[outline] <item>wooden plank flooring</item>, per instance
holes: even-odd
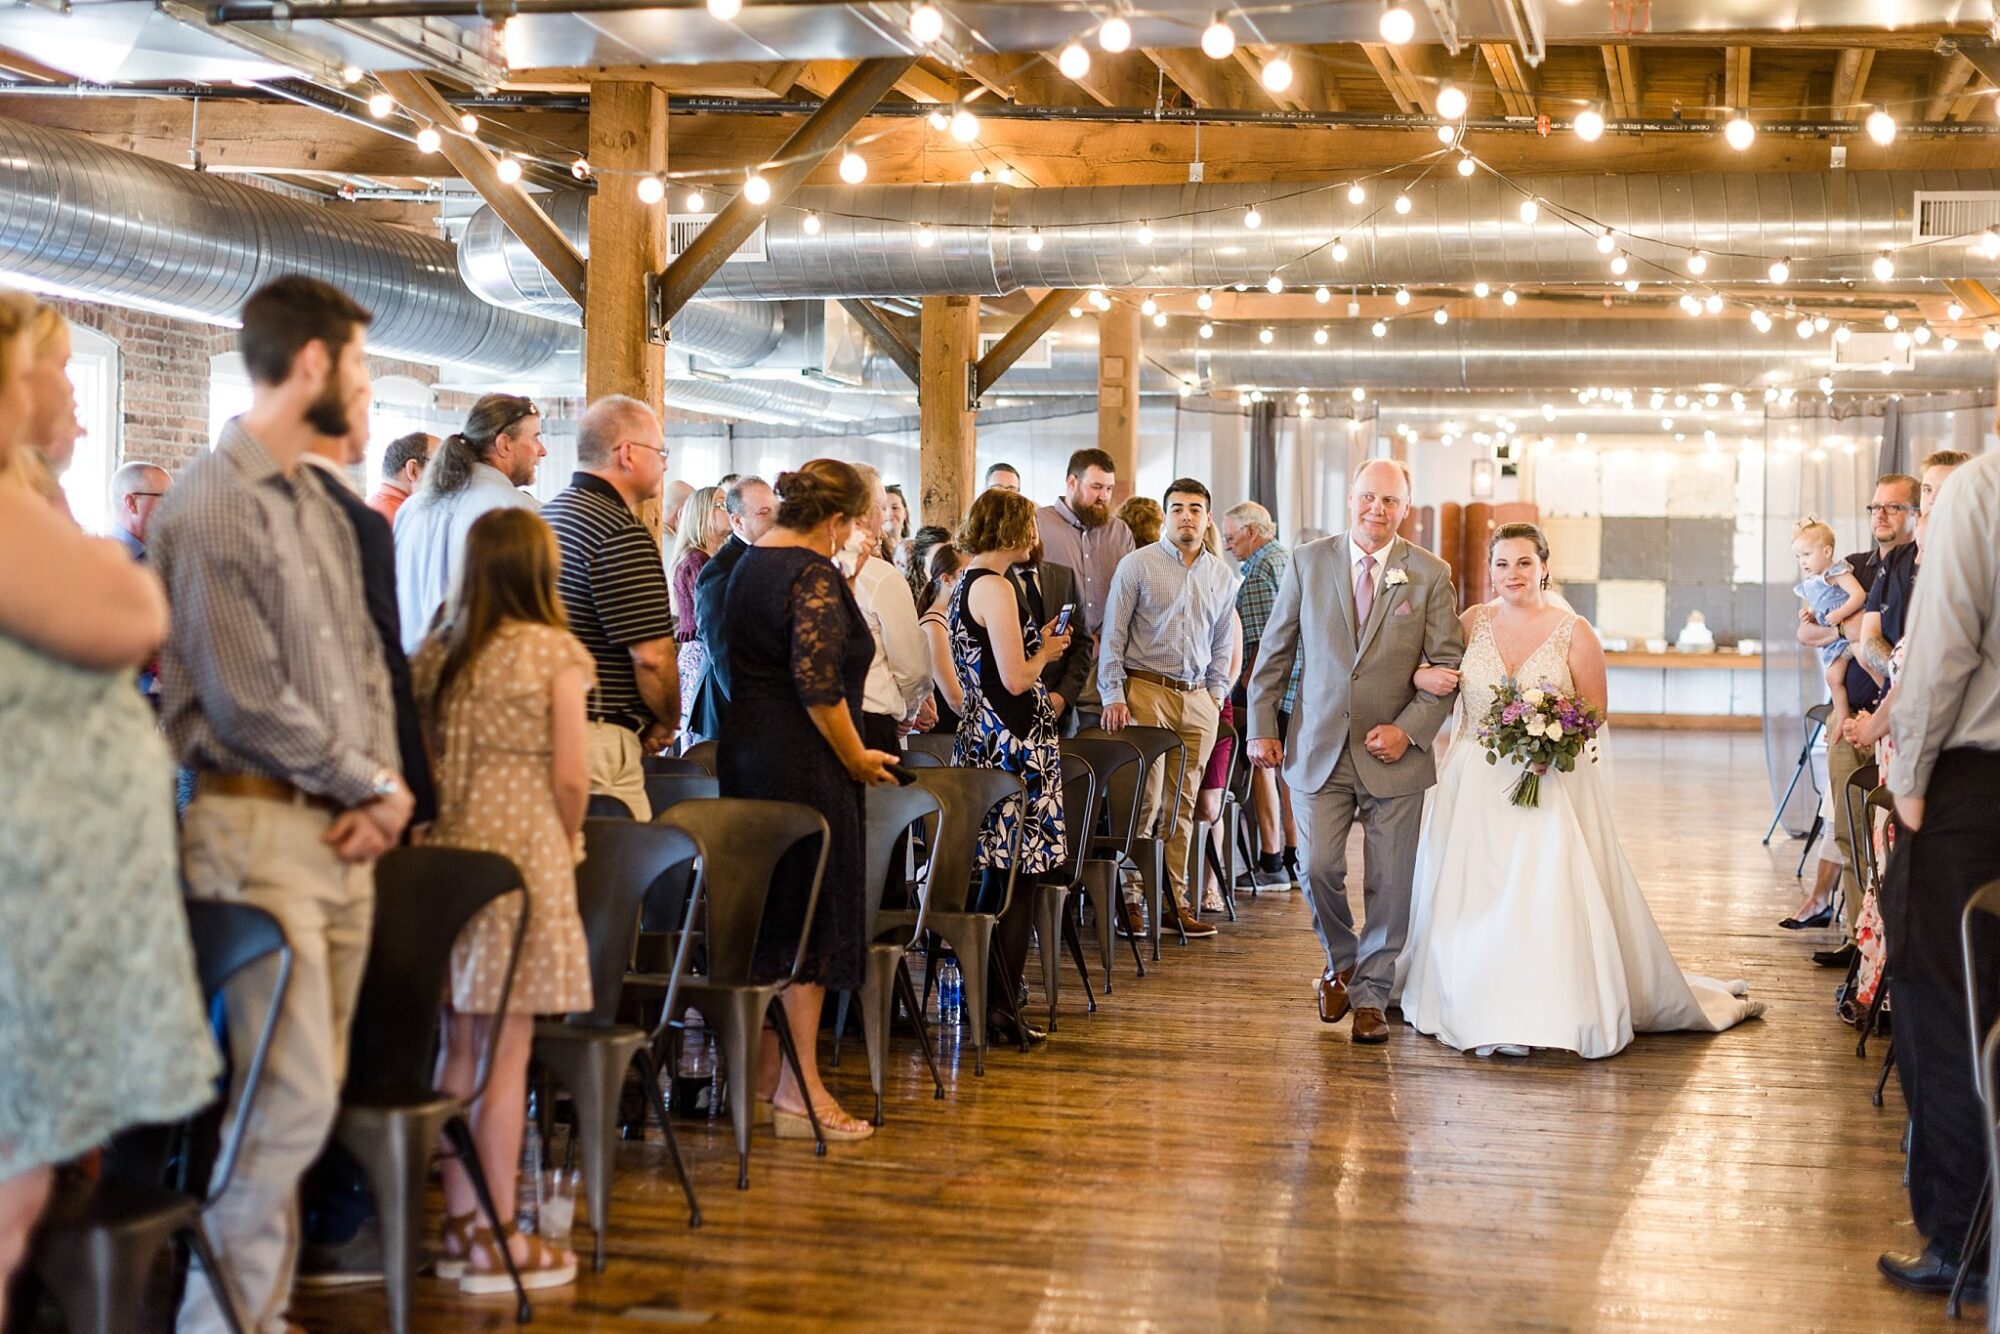
[[[944,1102],[933,1101],[913,1044],[898,1042],[885,1129],[816,1161],[808,1144],[755,1141],[750,1192],[736,1192],[727,1128],[684,1133],[708,1222],[690,1232],[660,1143],[626,1146],[616,1189],[608,1270],[536,1302],[539,1328],[618,1332],[697,1322],[718,1329],[1595,1329],[1858,1330],[1946,1328],[1941,1304],[1896,1293],[1874,1274],[1877,1252],[1913,1240],[1900,1179],[1901,1099],[1868,1105],[1877,1061],[1856,1061],[1851,1032],[1830,1016],[1831,977],[1804,957],[1815,933],[1781,933],[1773,923],[1793,907],[1798,844],[1758,845],[1770,811],[1758,736],[1626,732],[1615,743],[1625,844],[1669,940],[1686,968],[1750,980],[1769,1015],[1724,1035],[1647,1037],[1605,1063],[1541,1053],[1522,1063],[1482,1063],[1399,1026],[1386,1048],[1358,1048],[1316,1019],[1309,992],[1319,959],[1299,894],[1264,894],[1219,939],[1174,947],[1144,982],[1124,963],[1095,1017],[1066,1004],[1059,1033],[1036,1053],[998,1052],[977,1080],[966,1051]],[[513,1324],[508,1300],[472,1300],[427,1277],[417,1294],[417,1330],[501,1330]],[[315,1332],[382,1329],[381,1291],[364,1289],[305,1300],[296,1316]],[[852,1110],[868,1105],[859,1041],[833,1080]]]

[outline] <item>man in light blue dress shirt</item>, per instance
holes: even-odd
[[[1114,732],[1132,724],[1166,727],[1179,735],[1187,751],[1178,787],[1170,793],[1172,760],[1162,761],[1148,777],[1140,815],[1141,829],[1150,829],[1165,811],[1170,813],[1166,867],[1172,891],[1162,917],[1176,916],[1187,935],[1215,935],[1215,929],[1196,918],[1187,899],[1189,851],[1198,786],[1215,742],[1221,703],[1230,687],[1230,661],[1234,629],[1234,579],[1226,563],[1205,549],[1202,538],[1209,526],[1210,492],[1200,481],[1183,478],[1172,483],[1164,497],[1165,527],[1161,541],[1134,551],[1117,566],[1107,603],[1098,657],[1103,729]],[[1135,906],[1126,902],[1126,929],[1136,927]]]

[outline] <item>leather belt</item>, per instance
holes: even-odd
[[[1192,693],[1204,689],[1204,683],[1178,680],[1152,671],[1136,669],[1128,669],[1127,674],[1128,679],[1138,680],[1182,693]]]
[[[196,774],[195,790],[200,794],[261,799],[337,813],[343,808],[331,798],[305,792],[286,780],[260,776],[206,771]]]

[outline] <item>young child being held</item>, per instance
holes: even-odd
[[[1796,528],[1791,546],[1803,579],[1793,590],[1804,601],[1800,613],[1801,623],[1814,623],[1837,629],[1861,612],[1867,595],[1848,564],[1834,557],[1835,534],[1829,525],[1808,515]],[[1853,653],[1845,634],[1818,649],[1834,710],[1828,725],[1828,735],[1837,736],[1850,711],[1845,685],[1846,666]]]

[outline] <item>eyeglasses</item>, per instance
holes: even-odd
[[[128,499],[148,498],[159,498],[163,497],[165,493],[159,492],[135,492],[126,493]]]
[[[1898,503],[1878,504],[1871,503],[1865,507],[1867,512],[1871,515],[1892,514],[1914,512],[1917,507],[1907,504]]]
[[[645,449],[660,455],[664,461],[667,456],[667,450],[662,447],[657,447],[634,440],[621,442],[634,447]]]

